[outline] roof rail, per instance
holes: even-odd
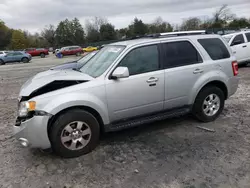
[[[192,35],[196,35],[207,34],[206,30],[195,30],[193,31],[183,31],[171,32],[161,33],[149,34],[138,36],[136,36],[129,39],[132,39],[148,38],[152,38],[171,37],[181,36]]]

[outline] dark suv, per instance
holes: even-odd
[[[82,54],[83,52],[82,48],[79,46],[69,46],[61,48],[60,52],[62,56],[70,55],[74,55],[78,56]]]

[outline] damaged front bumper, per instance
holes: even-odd
[[[38,116],[34,115],[33,117],[26,119],[22,119],[21,121],[18,117],[15,124],[13,127],[14,137],[19,141],[22,146],[35,148],[46,149],[50,148],[51,146],[48,135],[47,128],[48,122],[51,116],[50,115]]]

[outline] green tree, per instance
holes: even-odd
[[[77,18],[75,18],[71,21],[67,19],[66,19],[58,24],[58,26],[55,32],[55,37],[57,45],[62,46],[66,45],[70,45],[83,44],[85,40],[85,34],[82,26]]]
[[[142,20],[140,20],[137,18],[134,19],[133,28],[133,33],[136,37],[137,36],[145,35],[148,31],[147,25],[142,22]]]
[[[228,24],[228,27],[231,28],[243,28],[250,27],[250,20],[248,20],[245,18],[238,18],[240,19],[235,19]]]
[[[85,41],[85,34],[84,30],[82,26],[77,18],[74,18],[71,22],[71,28],[72,40],[74,44],[83,44]]]
[[[4,49],[7,48],[7,47],[10,43],[11,40],[12,30],[7,27],[4,22],[0,20],[0,49]]]
[[[109,23],[101,25],[100,30],[100,39],[103,41],[109,40],[113,40],[116,39],[116,34],[115,29],[113,25]]]
[[[171,32],[173,31],[173,27],[167,22],[163,21],[161,17],[159,17],[155,19],[153,23],[149,24],[148,25],[148,33],[154,34],[152,33],[158,33]]]
[[[28,47],[28,42],[26,38],[25,37],[24,33],[20,30],[13,30],[12,35],[10,47],[13,49],[24,49]]]

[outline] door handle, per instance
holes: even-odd
[[[241,47],[243,47],[244,48],[248,46],[246,45],[245,45]]]
[[[199,69],[195,69],[193,72],[193,74],[196,74],[203,73],[203,70]]]
[[[149,83],[153,83],[158,81],[160,79],[153,77],[151,77],[145,82]]]

